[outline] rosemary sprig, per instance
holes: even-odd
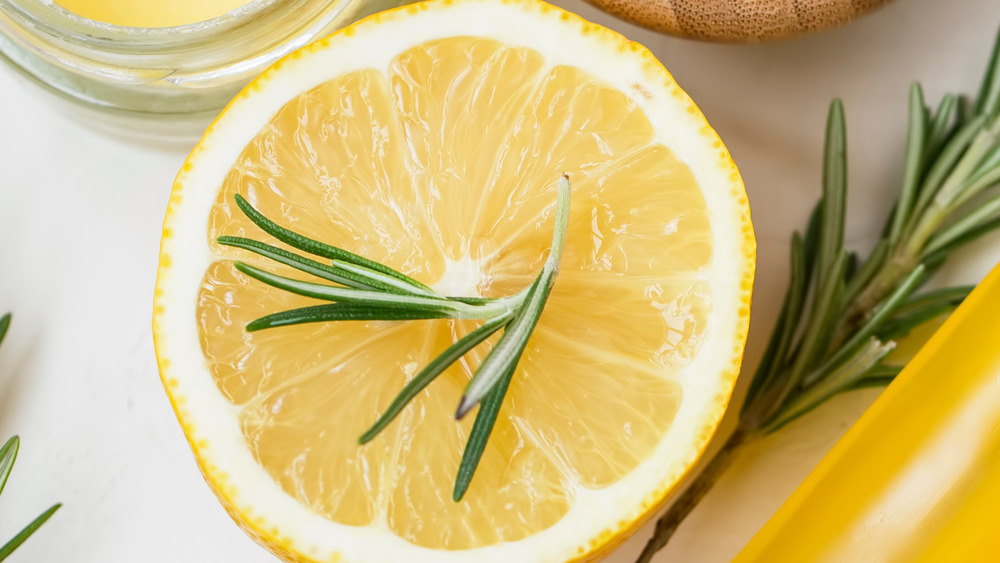
[[[62,504],[55,504],[37,517],[11,539],[0,547],[0,562],[4,561],[11,553],[21,545],[59,509]],[[19,448],[20,442],[18,436],[12,436],[0,449],[0,494],[2,494],[14,465]],[[8,331],[12,316],[8,313],[0,317],[0,343],[1,345]]]
[[[569,177],[563,174],[558,180],[555,225],[549,255],[540,273],[529,287],[514,295],[497,298],[444,297],[415,279],[384,265],[281,227],[253,208],[245,198],[235,194],[236,204],[248,218],[265,232],[293,248],[330,261],[326,263],[248,238],[225,236],[218,237],[218,243],[249,251],[320,279],[326,283],[299,280],[275,274],[242,262],[234,262],[237,269],[255,279],[278,289],[332,303],[273,313],[250,322],[245,330],[254,331],[304,323],[361,320],[474,319],[486,321],[483,325],[452,344],[409,381],[388,408],[358,440],[361,445],[368,443],[387,427],[420,392],[450,366],[501,329],[503,333],[471,379],[457,408],[456,419],[461,419],[476,406],[480,406],[459,467],[453,493],[454,502],[461,500],[468,488],[484,451],[518,362],[539,319],[557,276],[567,231],[571,189]]]
[[[997,38],[977,99],[972,103],[953,95],[945,96],[935,110],[926,106],[919,83],[910,89],[904,172],[899,198],[886,223],[883,237],[865,260],[844,249],[844,204],[846,197],[846,138],[842,103],[836,99],[831,106],[827,127],[822,196],[803,235],[792,235],[789,285],[772,336],[753,378],[734,433],[660,520],[638,563],[648,563],[734,459],[734,453],[747,443],[778,430],[840,392],[888,384],[902,368],[885,362],[899,338],[918,325],[954,309],[970,291],[969,287],[950,288],[914,295],[956,249],[1000,227],[1000,37]]]

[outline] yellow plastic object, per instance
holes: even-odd
[[[98,21],[121,26],[140,27],[171,27],[205,21],[222,15],[248,3],[251,0],[56,0],[57,4],[84,17]]]
[[[733,563],[922,562],[989,562],[1000,558],[1000,408],[1000,267],[996,268],[969,297],[773,517],[736,558]]]

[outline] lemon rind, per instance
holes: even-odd
[[[435,0],[374,15],[282,60],[247,87],[206,132],[175,180],[164,224],[154,304],[153,330],[161,378],[204,476],[231,515],[251,536],[287,561],[347,561],[353,563],[448,561],[590,561],[607,553],[653,516],[680,480],[695,466],[725,412],[739,371],[748,325],[756,246],[745,189],[729,153],[696,106],[649,51],[614,32],[537,0]],[[657,138],[687,163],[705,194],[713,229],[715,253],[706,279],[738,284],[737,290],[714,291],[709,323],[716,335],[709,343],[729,345],[729,350],[703,349],[681,375],[685,398],[672,428],[650,456],[614,486],[617,495],[583,491],[564,518],[548,529],[518,541],[451,553],[412,545],[383,528],[342,526],[313,513],[283,492],[255,462],[237,425],[237,409],[223,398],[207,371],[195,328],[193,308],[202,274],[213,258],[207,243],[207,218],[221,183],[245,145],[289,99],[336,76],[360,68],[384,68],[402,49],[429,40],[456,35],[454,22],[463,22],[460,34],[487,37],[540,50],[550,64],[578,66],[613,83],[641,107],[657,130]],[[342,52],[365,53],[363,57],[341,58]],[[703,383],[704,374],[715,375],[712,386]],[[738,249],[737,255],[722,255],[724,249]]]

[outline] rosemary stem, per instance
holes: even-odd
[[[936,112],[930,115],[918,84],[910,91],[909,122],[903,184],[880,241],[859,268],[847,252],[849,268],[831,268],[836,257],[843,263],[842,238],[846,167],[842,112],[838,100],[832,104],[827,126],[822,199],[810,219],[802,244],[793,238],[792,272],[787,296],[761,364],[754,375],[733,436],[657,524],[655,532],[638,561],[648,563],[656,551],[666,545],[680,523],[718,479],[740,446],[777,430],[840,392],[890,383],[902,366],[883,364],[898,338],[933,318],[953,310],[970,289],[954,287],[911,297],[956,248],[1000,229],[1000,122],[1000,40],[998,36],[974,107],[960,102],[959,96],[945,95]],[[801,315],[790,306],[801,293],[813,305]],[[790,332],[793,345],[785,349],[780,345]]]
[[[844,322],[841,326],[832,344],[836,347],[850,337],[860,325],[864,324],[868,317],[876,306],[880,303],[898,286],[900,282],[912,272],[920,262],[918,254],[911,254],[900,252],[896,252],[862,291],[858,295],[848,307],[844,317]]]
[[[571,185],[567,173],[560,176],[557,185],[557,202],[555,224],[550,253],[545,266],[557,274],[559,269],[568,229],[571,189]]]
[[[921,219],[907,243],[901,250],[905,257],[916,259],[921,255],[923,250],[927,243],[938,230],[947,218],[951,210],[935,202]]]
[[[676,499],[656,524],[655,533],[645,547],[635,563],[649,563],[654,555],[666,545],[684,520],[712,488],[735,460],[737,452],[748,442],[756,437],[742,422],[730,436],[719,451],[714,454],[707,464],[684,491]]]
[[[254,278],[270,285],[296,294],[339,303],[354,303],[395,308],[402,306],[444,311],[447,317],[465,319],[491,319],[510,314],[525,300],[524,292],[512,296],[477,304],[472,304],[446,299],[436,296],[405,295],[374,290],[365,290],[325,285],[284,277],[244,263],[237,262],[233,265],[240,271]]]

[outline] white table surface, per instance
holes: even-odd
[[[149,326],[161,222],[171,183],[186,151],[138,144],[95,131],[56,109],[4,66],[0,70],[0,311],[13,310],[16,318],[0,357],[0,438],[16,433],[22,437],[22,451],[0,506],[0,539],[4,539],[52,502],[61,500],[65,507],[9,560],[13,563],[175,563],[266,563],[275,559],[248,539],[228,518],[200,476],[158,379]],[[908,84],[920,79],[935,104],[944,91],[974,92],[1000,18],[997,0],[901,0],[845,28],[789,42],[752,46],[704,44],[666,37],[617,21],[576,0],[558,2],[651,47],[702,109],[732,152],[748,187],[760,248],[748,363],[754,365],[774,318],[786,281],[787,244],[791,231],[801,227],[818,193],[822,136],[828,101],[837,94],[847,107],[850,163],[849,244],[858,248],[870,247],[899,183]],[[869,391],[840,397],[812,415],[751,448],[682,527],[671,546],[656,559],[661,562],[710,563],[729,561],[774,511],[877,393]],[[947,283],[977,281],[1000,259],[1000,238],[992,237],[959,254],[938,278]],[[631,562],[650,533],[648,526],[608,560],[614,563]]]

